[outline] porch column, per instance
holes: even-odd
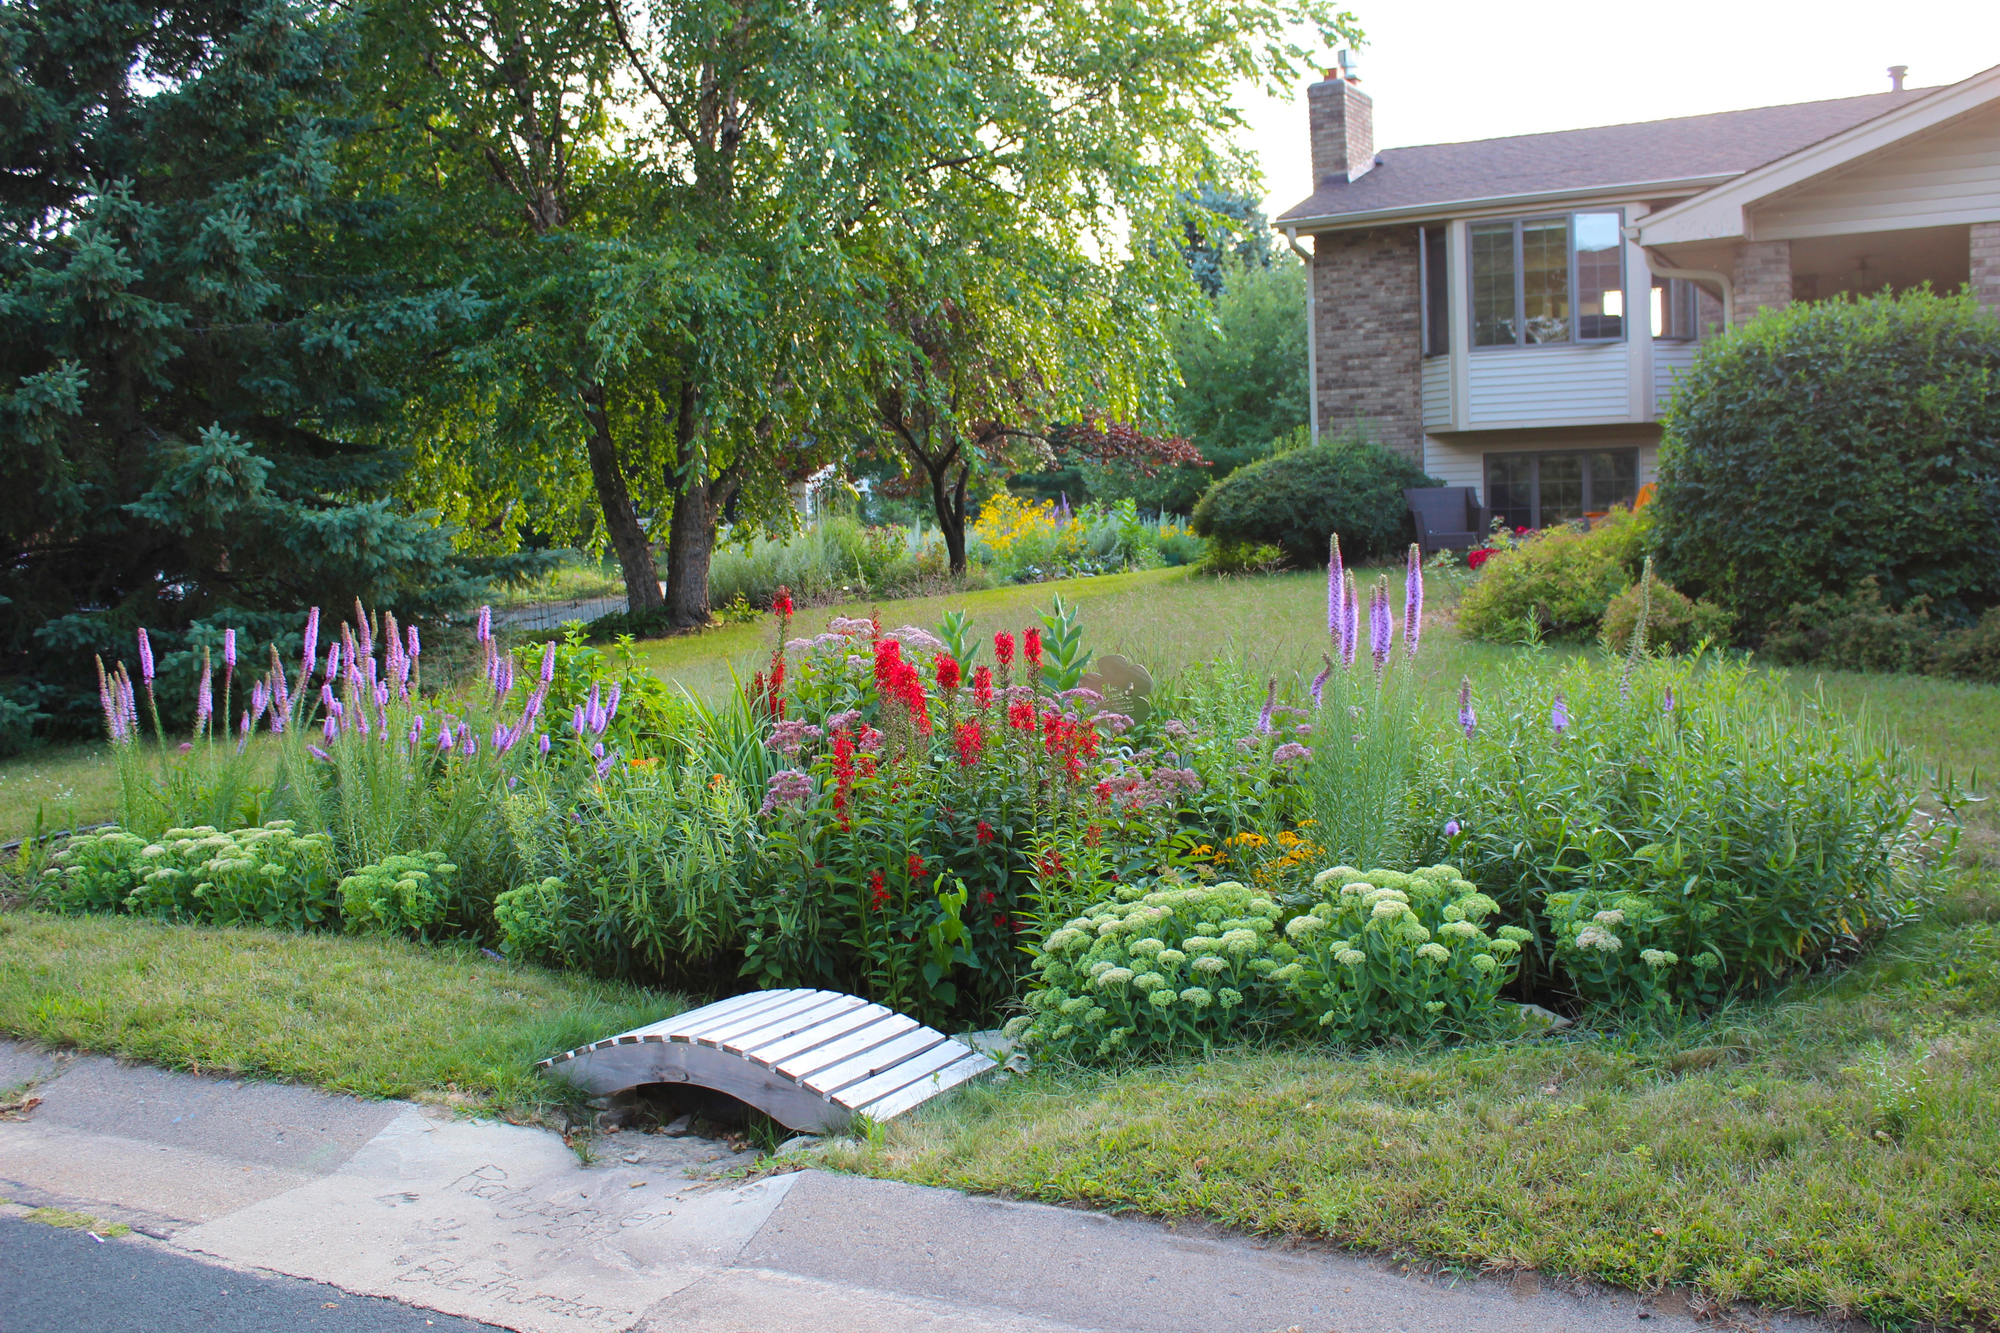
[[[1792,299],[1792,273],[1789,241],[1744,241],[1737,248],[1733,275],[1734,291],[1734,320],[1739,325],[1746,324],[1762,307],[1788,305]]]
[[[2000,314],[2000,220],[1970,224],[1970,286],[1981,305]]]

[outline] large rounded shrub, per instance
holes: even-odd
[[[1915,293],[1808,304],[1771,311],[1702,350],[1665,417],[1656,518],[1661,573],[1685,592],[1710,598],[1731,610],[1752,639],[1791,606],[1849,592],[1874,575],[1891,607],[1921,596],[1949,623],[1965,623],[2000,601],[2000,323],[1969,297]]]
[[[1357,435],[1347,435],[1319,446],[1294,449],[1240,469],[1214,485],[1194,508],[1193,525],[1199,535],[1226,543],[1267,544],[1279,547],[1294,564],[1314,564],[1324,559],[1331,534],[1339,532],[1344,553],[1355,559],[1394,551],[1410,541],[1412,528],[1403,489],[1444,484],[1425,475],[1417,464]]]

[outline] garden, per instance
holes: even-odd
[[[1445,1271],[1528,1271],[1681,1292],[1717,1316],[1741,1300],[1912,1327],[1992,1328],[1999,1317],[2000,834],[1983,778],[2000,760],[2000,323],[1966,296],[1914,294],[1799,304],[1708,340],[1664,419],[1655,484],[1603,515],[1424,555],[1403,492],[1438,483],[1359,424],[1309,431],[1303,269],[1274,239],[1231,161],[1229,90],[1250,71],[1289,84],[1358,29],[1324,4],[1192,11],[932,5],[890,17],[693,12],[626,29],[620,9],[369,3],[349,8],[163,6],[143,23],[77,28],[0,10],[19,61],[34,190],[8,199],[0,599],[0,1032],[52,1046],[438,1104],[558,1129],[587,1157],[592,1119],[534,1060],[713,999],[776,986],[850,991],[942,1028],[1012,1043],[1006,1074],[814,1149],[825,1167],[1362,1248]],[[548,633],[509,628],[535,592],[548,601],[626,600],[624,613]],[[488,64],[493,40],[539,53],[521,71]],[[815,485],[833,500],[810,524],[795,505]]]

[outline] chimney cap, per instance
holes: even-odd
[[[1356,52],[1351,49],[1341,49],[1335,57],[1339,76],[1350,81],[1358,81],[1358,57]]]
[[[1892,85],[1892,91],[1903,91],[1905,78],[1908,72],[1908,65],[1898,65],[1888,66],[1888,72]]]

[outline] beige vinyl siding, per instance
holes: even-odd
[[[1422,364],[1421,376],[1422,424],[1425,429],[1448,428],[1451,424],[1450,378],[1450,360],[1441,356],[1425,359]]]
[[[1656,410],[1664,410],[1671,398],[1676,377],[1685,373],[1693,364],[1698,348],[1696,343],[1655,340],[1652,345]]]
[[[1427,475],[1438,479],[1448,486],[1470,486],[1484,494],[1483,453],[1482,449],[1457,446],[1437,438],[1426,436],[1424,468]]]
[[[2000,219],[2000,108],[1988,107],[1925,136],[1886,147],[1841,170],[1819,178],[1762,203],[1752,210],[1754,235],[1761,240],[1799,239],[1863,231],[1946,225]]]
[[[1628,352],[1625,343],[1535,347],[1476,353],[1470,358],[1470,427],[1474,429],[1513,424],[1553,425],[1629,419]]]

